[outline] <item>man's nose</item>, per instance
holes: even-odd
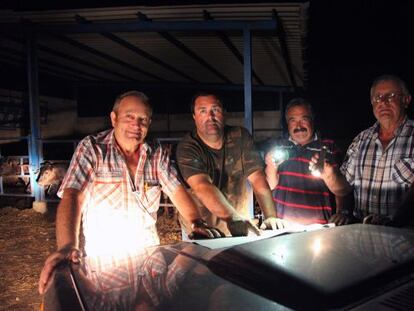
[[[212,110],[211,109],[208,113],[209,118],[215,118],[215,112]]]

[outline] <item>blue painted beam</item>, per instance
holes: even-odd
[[[243,39],[244,61],[244,104],[245,110],[244,112],[245,120],[244,126],[248,129],[250,133],[253,133],[253,115],[252,110],[253,112],[252,105],[252,77],[251,73],[252,69],[251,43],[251,33],[250,29],[243,29]]]
[[[28,147],[29,154],[31,189],[36,201],[40,201],[44,200],[44,194],[42,190],[36,182],[36,173],[40,168],[40,164],[42,160],[42,151],[39,143],[40,135],[40,114],[38,88],[38,71],[37,64],[36,41],[34,34],[28,34],[27,39],[27,60],[28,82],[29,107],[30,115],[30,133]]]
[[[127,68],[132,71],[135,71],[152,78],[158,81],[166,82],[168,81],[151,73],[141,69],[131,64],[118,59],[110,55],[95,49],[79,42],[68,37],[54,34],[55,33],[48,33],[46,34],[58,40],[66,43],[80,49],[88,52],[94,55],[108,60],[122,66]],[[81,26],[87,26],[86,24]],[[129,79],[132,80],[134,79]]]
[[[44,59],[38,59],[37,62],[38,63],[46,64],[55,68],[63,70],[68,72],[68,73],[80,75],[80,76],[92,78],[94,80],[102,81],[102,77],[94,74],[85,72],[74,68],[69,66],[67,66],[57,62]],[[13,54],[14,55],[19,55],[23,56],[23,53],[15,49],[8,47],[2,47],[2,50]]]
[[[283,91],[279,92],[279,106],[278,108],[280,113],[279,124],[281,131],[283,137],[285,135],[284,118],[285,120],[284,113],[284,106],[283,95]]]
[[[133,81],[130,76],[125,75],[117,72],[84,60],[84,59],[55,50],[47,46],[43,45],[38,42],[37,41],[37,46],[38,50],[43,51],[56,56],[67,59],[91,68],[97,70],[104,72],[111,75],[119,77],[128,81]],[[18,39],[12,36],[8,35],[3,35],[6,39],[15,42],[20,43],[22,42]]]
[[[202,89],[215,90],[244,91],[244,84],[235,84],[231,85],[225,84],[220,84],[202,83],[198,84],[194,83],[147,83],[121,82],[105,82],[105,81],[97,83],[95,82],[83,82],[81,81],[77,84],[80,86],[95,86],[99,85],[104,87],[105,86],[121,86],[129,88],[138,88],[142,87],[149,88],[170,88],[193,89],[198,90]],[[285,86],[273,86],[269,85],[267,86],[252,86],[252,90],[256,92],[272,92],[276,93],[281,92],[293,92],[293,88]]]
[[[122,23],[112,22],[102,22],[95,24],[82,25],[76,24],[48,24],[50,25],[31,24],[1,23],[0,32],[32,31],[35,32],[52,32],[60,34],[88,33],[111,32],[161,31],[203,31],[226,30],[240,30],[244,29],[257,30],[276,30],[276,20],[240,21],[220,21],[216,20],[214,21],[129,21],[123,21]]]
[[[80,78],[78,77],[80,76],[73,75],[67,72],[60,72],[54,69],[49,68],[40,64],[39,63],[38,67],[42,73],[55,76],[68,81],[74,82],[78,82]],[[18,57],[7,55],[2,54],[1,50],[0,52],[0,63],[2,63],[13,67],[22,68],[26,68],[26,61],[25,61]],[[87,80],[93,83],[97,83],[92,80]],[[83,79],[82,81],[85,83],[89,83]]]
[[[244,69],[244,114],[245,118],[244,123],[245,128],[253,135],[253,120],[252,97],[252,66],[251,43],[251,30],[246,27],[243,31],[243,47]],[[254,206],[253,191],[252,187],[246,179],[247,189],[248,209],[250,218],[254,218]]]

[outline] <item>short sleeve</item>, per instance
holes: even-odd
[[[156,154],[159,154],[159,160],[157,170],[157,175],[163,191],[169,196],[174,192],[177,187],[181,185],[181,184],[177,176],[177,172],[176,168],[172,163],[170,157],[170,151],[164,148],[160,145],[156,151]]]
[[[244,170],[244,174],[246,177],[258,170],[263,170],[264,164],[262,159],[254,144],[253,139],[249,132],[245,128],[241,128],[242,147],[242,155]]]
[[[93,153],[93,148],[89,138],[84,138],[78,145],[72,158],[67,172],[63,180],[59,190],[57,194],[61,198],[65,189],[68,188],[76,189],[81,191],[85,188],[88,183],[93,181],[94,172],[94,168],[96,163],[96,157]]]
[[[177,148],[176,155],[178,166],[181,174],[185,181],[186,180],[193,175],[202,174],[208,174],[207,164],[205,160],[205,157],[200,146],[193,140],[187,135],[183,140],[180,141]]]
[[[395,164],[393,168],[393,180],[400,184],[405,184],[409,186],[414,182],[414,159],[410,158],[400,158]]]
[[[341,173],[343,174],[350,185],[354,185],[356,168],[356,159],[358,152],[359,146],[361,141],[360,137],[360,133],[353,141],[350,146],[349,146],[342,165],[340,169]]]

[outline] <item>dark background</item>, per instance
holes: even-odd
[[[407,83],[410,90],[414,88],[413,65],[413,47],[412,40],[414,28],[413,21],[413,5],[408,1],[311,1],[310,12],[307,60],[309,76],[307,94],[314,104],[317,112],[319,128],[326,134],[337,139],[349,141],[360,131],[370,126],[375,120],[372,113],[369,95],[370,85],[374,78],[385,73],[398,75]]]

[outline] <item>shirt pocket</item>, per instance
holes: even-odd
[[[95,205],[103,205],[111,207],[116,209],[122,207],[122,177],[113,177],[109,179],[101,177],[96,177],[94,182],[94,186],[93,195]]]
[[[393,168],[392,175],[393,180],[399,184],[411,185],[414,181],[414,159],[412,158],[400,158],[395,164]]]
[[[146,179],[144,182],[144,198],[143,202],[148,212],[153,213],[157,211],[159,206],[159,203],[161,195],[161,189],[158,180],[152,180]]]

